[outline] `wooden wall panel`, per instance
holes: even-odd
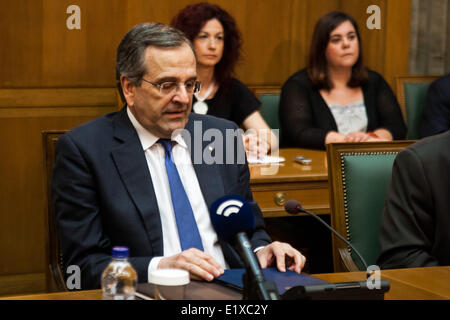
[[[291,68],[290,63],[290,58],[292,54],[292,47],[298,43],[292,37],[292,26],[298,24],[291,20],[291,11],[296,2],[287,2],[286,5],[280,7],[279,1],[272,0],[265,2],[260,2],[253,6],[248,3],[243,9],[246,11],[239,14],[239,25],[242,31],[244,41],[243,46],[243,58],[237,70],[238,77],[245,80],[247,83],[258,84],[279,84],[285,81],[286,75],[290,73]],[[260,65],[256,69],[255,65]]]
[[[97,88],[89,89],[75,88],[73,89],[0,89],[0,142],[2,146],[2,156],[0,160],[0,245],[2,256],[0,260],[0,294],[42,291],[46,289],[46,250],[47,228],[46,186],[44,182],[44,172],[42,138],[41,134],[42,130],[66,130],[108,112],[116,110],[117,96],[114,88]]]
[[[9,9],[0,12],[0,27],[7,32],[0,36],[7,47],[2,48],[0,87],[97,87],[114,86],[114,65],[116,48],[125,32],[135,24],[150,21],[169,23],[172,17],[184,6],[198,1],[176,0],[159,1],[153,0],[133,0],[125,1],[116,0],[76,1],[81,9],[81,30],[70,30],[66,29],[67,7],[74,2],[70,0],[0,0],[0,4]],[[369,67],[387,76],[389,82],[393,82],[393,72],[406,74],[409,46],[409,22],[410,0],[389,1],[385,0],[268,0],[261,1],[243,0],[215,1],[234,16],[243,35],[243,59],[237,70],[237,76],[246,83],[255,85],[270,84],[282,84],[292,73],[305,66],[314,25],[319,17],[332,10],[342,10],[351,14],[359,24],[363,40],[365,61]],[[382,30],[370,30],[366,27],[367,7],[374,4],[381,8]]]
[[[401,75],[406,75],[408,74],[410,27],[410,16],[411,6],[410,1],[403,0],[401,1],[387,1],[387,13],[386,32],[386,37],[383,56],[385,57],[385,62],[383,68],[383,74],[389,82],[393,90],[395,90],[395,77]]]
[[[0,86],[3,87],[31,86],[40,84],[42,69],[42,47],[41,30],[43,22],[43,13],[41,1],[31,0],[24,0],[16,1],[0,0],[0,30],[0,40],[2,44],[0,47]]]
[[[30,291],[40,291],[44,288],[46,224],[45,191],[43,175],[41,130],[65,130],[103,114],[117,109],[114,73],[116,48],[126,31],[136,24],[149,21],[168,23],[177,12],[188,4],[199,2],[190,0],[76,0],[0,0],[0,40],[3,44],[0,48],[0,142],[2,146],[0,161],[0,250],[0,286],[6,288],[0,294]],[[315,23],[320,16],[332,10],[342,10],[351,14],[358,21],[363,39],[364,58],[369,67],[383,74],[392,85],[395,74],[407,74],[410,0],[219,0],[215,2],[234,15],[243,37],[243,58],[236,71],[237,77],[249,85],[270,85],[279,86],[293,73],[305,66]],[[67,30],[66,25],[66,7],[75,3],[81,7],[81,30]],[[366,7],[373,4],[380,6],[382,26],[381,30],[366,29]]]
[[[43,72],[40,86],[61,87],[86,86],[114,86],[115,49],[119,43],[121,38],[126,30],[125,19],[120,18],[126,11],[126,2],[122,1],[99,0],[93,1],[76,1],[81,9],[81,30],[69,30],[66,26],[66,20],[68,16],[65,9],[74,2],[70,0],[44,0],[44,20],[42,36],[43,40]]]

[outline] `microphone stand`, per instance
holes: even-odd
[[[367,270],[368,266],[366,262],[362,256],[356,248],[346,239],[335,230],[332,228],[320,218],[320,217],[313,213],[301,207],[297,209],[301,212],[306,213],[310,216],[311,216],[317,220],[329,230],[333,233],[341,240],[351,248],[352,248],[362,263],[365,269]]]
[[[275,283],[264,279],[260,266],[255,254],[251,249],[251,246],[245,232],[241,232],[237,234],[237,242],[239,250],[243,259],[246,271],[243,276],[244,291],[243,294],[243,300],[281,300]]]
[[[243,300],[280,300],[280,299],[275,283],[271,281],[265,280],[261,282],[256,280],[253,274],[246,267],[246,271],[243,275],[243,282],[244,286],[243,295]]]

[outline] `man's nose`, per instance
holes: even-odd
[[[187,104],[189,101],[191,94],[187,92],[187,91],[184,85],[181,85],[177,87],[175,95],[173,99],[174,102],[182,103],[183,104]]]

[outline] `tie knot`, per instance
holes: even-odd
[[[166,151],[168,151],[172,149],[172,141],[169,139],[160,139],[159,138],[158,143],[162,144],[162,145]]]
[[[172,152],[172,141],[169,139],[159,139],[158,142],[159,143],[164,147],[166,153],[168,153],[170,155]]]

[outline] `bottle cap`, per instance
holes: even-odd
[[[128,258],[129,256],[129,251],[128,247],[118,246],[114,247],[113,246],[112,253],[112,257],[115,258],[123,259],[124,258]]]
[[[165,269],[158,269],[151,272],[151,277],[150,282],[157,285],[174,286],[185,285],[190,282],[189,276],[189,272],[185,270],[181,269],[174,269],[169,268]]]

